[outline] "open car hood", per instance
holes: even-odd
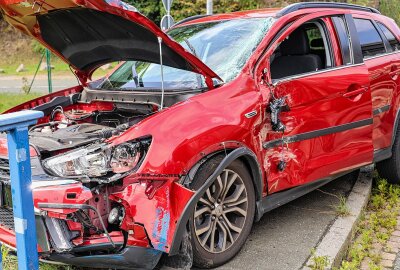
[[[5,19],[16,28],[33,37],[69,64],[75,71],[83,83],[90,79],[93,72],[100,66],[111,62],[133,60],[160,64],[159,45],[159,38],[162,38],[163,64],[169,66],[202,74],[206,79],[207,85],[212,87],[212,78],[222,79],[194,55],[184,49],[181,45],[174,41],[149,19],[137,12],[135,8],[119,0],[0,0],[0,8]]]

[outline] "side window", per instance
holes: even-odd
[[[352,64],[352,58],[351,51],[352,53],[350,35],[348,29],[345,19],[343,16],[335,16],[331,18],[334,24],[335,29],[340,43],[341,53],[343,64],[343,65],[347,65]]]
[[[304,24],[295,30],[280,44],[271,57],[270,61],[271,65],[270,69],[272,79],[279,79],[317,71],[332,67],[333,65],[330,42],[325,33],[324,25],[322,21],[312,21]]]
[[[354,20],[356,28],[359,38],[362,51],[364,58],[372,57],[380,54],[387,53],[382,39],[374,25],[371,20],[363,19],[359,19],[355,18]]]
[[[385,25],[379,22],[377,22],[377,24],[382,31],[386,38],[389,42],[394,52],[400,50],[400,44],[396,37],[393,34]]]

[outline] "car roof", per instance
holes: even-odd
[[[203,23],[223,20],[242,19],[257,18],[276,17],[277,13],[283,9],[280,8],[265,8],[267,9],[250,10],[219,14],[209,15],[199,15],[187,18],[175,24],[181,26],[185,25]]]
[[[302,2],[300,3],[293,4],[283,8],[269,8],[263,9],[242,11],[229,13],[210,15],[199,15],[187,18],[177,23],[175,26],[179,26],[209,22],[224,20],[241,19],[258,18],[275,17],[279,17],[295,12],[307,13],[316,12],[328,9],[333,9],[342,11],[346,10],[352,12],[367,14],[373,14],[377,15],[381,13],[373,8],[360,6],[356,5],[343,3],[321,2]]]

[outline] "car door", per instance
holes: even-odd
[[[284,99],[284,106],[278,107],[282,110],[277,118],[284,127],[284,131],[276,131],[277,125],[272,123],[274,108],[270,108],[270,113],[267,113],[263,123],[267,131],[262,140],[264,151],[264,168],[267,178],[268,192],[272,193],[311,182],[339,176],[364,165],[371,163],[373,158],[372,131],[372,109],[368,70],[364,64],[357,39],[351,35],[356,31],[351,16],[332,16],[321,18],[312,18],[308,15],[298,20],[285,30],[269,48],[256,70],[256,74],[260,77],[260,89],[269,93],[266,97],[266,103]],[[309,57],[311,50],[298,51],[281,46],[294,35],[302,36],[294,33],[311,22],[318,22],[322,39],[309,42],[325,47],[326,59],[322,65],[315,56]],[[306,66],[315,61],[320,66],[316,69],[307,70]],[[298,42],[291,40],[292,46],[301,47],[304,42]],[[276,65],[277,59],[283,66]]]
[[[399,42],[385,24],[381,22],[372,20],[366,16],[358,14],[354,19],[365,63],[369,71],[370,76],[372,101],[372,106],[374,121],[373,142],[376,155],[375,154],[376,161],[388,157],[384,155],[382,156],[378,153],[383,149],[390,149],[392,141],[393,122],[396,116],[396,110],[392,108],[391,104],[396,94],[398,86],[400,67],[398,61]],[[390,150],[381,153],[391,153]]]

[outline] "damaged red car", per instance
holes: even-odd
[[[248,237],[253,223],[269,211],[344,175],[356,174],[361,167],[375,162],[383,177],[394,183],[400,182],[399,94],[400,54],[400,30],[393,20],[382,15],[375,9],[345,4],[325,3],[299,3],[284,8],[192,17],[178,23],[165,33],[131,6],[119,1],[104,0],[66,0],[60,1],[0,0],[0,9],[5,20],[18,29],[37,40],[70,65],[79,81],[78,85],[25,103],[8,111],[35,110],[45,112],[38,124],[30,127],[32,178],[39,255],[42,260],[94,268],[153,269],[160,262],[207,268],[222,265],[236,255]],[[16,249],[6,141],[4,135],[0,140],[0,242]],[[91,80],[93,72],[101,65],[123,60],[111,74],[99,80]]]

